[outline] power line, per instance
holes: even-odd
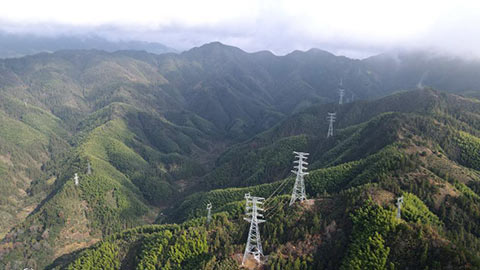
[[[267,211],[266,218],[274,217],[272,216],[274,216],[289,203],[289,200],[283,200],[285,201],[280,201],[279,204],[275,205],[278,207],[274,207],[272,211],[268,212]]]
[[[274,196],[276,192],[279,192],[279,195],[280,193],[280,189],[283,185],[283,187],[281,191],[283,191],[283,189],[285,186],[285,184],[289,182],[290,178],[286,178],[274,191],[270,196],[266,199],[264,204],[265,206],[269,204],[272,200],[271,200],[273,196]]]

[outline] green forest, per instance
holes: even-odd
[[[462,83],[447,92],[428,88],[396,92],[405,86],[386,76],[374,60],[360,61],[309,51],[283,57],[263,54],[249,54],[233,47],[214,43],[179,54],[154,55],[140,52],[65,51],[0,61],[0,265],[0,269],[71,270],[226,270],[409,269],[434,270],[447,269],[480,269],[480,101],[467,93]],[[264,253],[259,262],[249,257],[245,266],[241,266],[250,226],[245,194],[265,198],[261,212],[265,221],[259,228]],[[309,152],[305,179],[306,200],[289,204],[296,177],[292,171],[295,158],[293,151]],[[337,79],[344,70],[358,70],[344,81],[346,85],[358,92],[359,100],[338,105]],[[327,137],[329,111],[337,114],[334,136]],[[404,200],[397,219],[397,198],[402,196]],[[207,219],[207,203],[212,205],[212,220]],[[80,179],[78,185],[73,181],[76,173]]]

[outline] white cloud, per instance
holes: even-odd
[[[122,0],[44,0],[40,1],[32,0],[19,0],[11,1],[7,0],[1,5],[0,18],[10,21],[17,22],[43,23],[50,22],[61,24],[68,24],[92,26],[106,24],[126,25],[131,24],[139,25],[143,27],[156,27],[179,23],[188,26],[193,26],[201,24],[216,24],[233,19],[241,19],[255,15],[256,1],[247,0],[237,1],[207,0],[197,1],[177,0],[173,1],[145,0],[126,1]]]
[[[72,31],[100,33],[115,38],[131,38],[162,42],[183,49],[210,41],[217,40],[239,46],[249,51],[267,49],[280,53],[285,53],[295,49],[307,49],[313,47],[318,47],[354,55],[368,54],[396,47],[438,47],[445,50],[480,54],[480,21],[480,1],[412,0],[393,1],[389,0],[273,0],[258,1],[250,0],[233,1],[221,0],[189,0],[161,1],[137,0],[133,1],[91,0],[76,1],[66,0],[14,0],[0,0],[0,23],[0,29],[16,32],[33,32],[41,34],[67,33]]]

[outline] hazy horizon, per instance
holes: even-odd
[[[454,3],[446,1],[404,1],[400,2],[371,0],[365,1],[293,1],[289,0],[275,1],[225,1],[211,0],[199,2],[185,0],[173,2],[140,0],[135,2],[121,1],[103,1],[98,3],[92,0],[80,2],[50,0],[39,2],[24,0],[5,3],[0,11],[0,31],[13,34],[31,34],[43,37],[95,35],[110,40],[155,42],[182,51],[215,41],[238,47],[248,52],[268,50],[277,55],[284,55],[296,50],[305,51],[312,48],[316,48],[353,58],[362,58],[393,50],[430,49],[465,56],[480,56],[480,30],[477,26],[480,22],[480,3],[473,1],[458,1]]]
[[[374,56],[385,54],[395,55],[404,52],[411,52],[424,51],[425,48],[417,48],[413,49],[399,48],[391,49],[384,51],[379,51],[371,54],[361,55],[352,55],[344,54],[330,50],[326,48],[313,47],[304,49],[295,49],[281,53],[274,52],[268,49],[248,50],[239,46],[223,42],[219,40],[213,40],[187,48],[182,50],[169,46],[166,44],[153,41],[148,41],[128,39],[113,39],[93,33],[73,34],[62,34],[50,36],[46,36],[22,33],[9,33],[0,31],[0,38],[3,34],[5,38],[9,38],[13,37],[20,39],[30,40],[37,38],[43,41],[48,40],[47,44],[55,44],[62,38],[69,41],[70,46],[71,45],[72,40],[91,41],[104,41],[113,43],[118,42],[127,44],[131,42],[143,42],[147,45],[163,45],[171,51],[161,52],[164,53],[175,53],[179,54],[196,48],[215,43],[220,43],[225,46],[229,46],[237,48],[248,53],[269,52],[276,56],[285,56],[299,51],[302,52],[307,52],[313,50],[319,50],[331,53],[337,56],[344,56],[353,59],[365,59]],[[45,50],[41,52],[51,53],[62,50],[86,50],[90,49],[110,52],[114,52],[111,50],[106,50],[100,47],[85,48],[85,44],[79,44],[78,48],[63,47],[58,50],[49,51]],[[29,53],[29,54],[13,56],[13,58],[36,54],[40,52]],[[124,48],[113,51],[128,50],[139,50],[137,49]],[[148,50],[149,49],[141,49],[150,53],[159,54]]]

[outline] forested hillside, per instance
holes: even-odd
[[[360,61],[337,56],[318,50],[276,56],[268,52],[249,53],[216,42],[179,54],[156,55],[142,52],[63,51],[0,61],[0,269],[34,268],[109,269],[154,269],[151,265],[168,265],[173,269],[235,269],[244,244],[247,224],[243,220],[245,192],[267,197],[276,191],[269,201],[264,244],[270,269],[347,269],[364,255],[356,255],[365,239],[383,247],[380,256],[388,267],[413,268],[417,254],[423,254],[422,268],[438,269],[449,266],[475,269],[479,239],[478,222],[480,102],[474,98],[478,67],[458,60],[455,65],[470,69],[469,85],[430,79],[439,89],[468,94],[471,98],[428,89],[390,94],[396,90],[415,88],[417,83],[414,79],[395,87],[395,80],[385,72],[390,62],[380,65],[376,59]],[[291,208],[284,207],[293,184],[290,172],[294,150],[310,152],[310,174],[306,179],[309,201]],[[394,199],[403,193],[406,199],[404,221],[391,219]],[[335,135],[327,139],[327,112],[336,112]],[[206,202],[214,204],[214,222],[205,227]],[[341,79],[346,90],[346,104],[338,105],[338,84]],[[417,246],[416,252],[402,253],[394,248],[408,245],[406,238]],[[368,234],[361,234],[365,222],[379,225]],[[79,174],[79,185],[74,185],[74,173]],[[382,220],[364,220],[370,214]]]
[[[288,161],[284,164],[272,162],[269,155],[244,153],[257,164],[265,164],[264,172],[282,172],[281,167],[289,168],[293,156],[290,150],[303,146],[277,143],[287,137],[303,135],[310,138],[302,150],[311,152],[311,172],[305,179],[309,200],[289,207],[288,203],[293,181],[290,177],[279,181],[269,174],[262,175],[268,184],[256,185],[248,184],[242,188],[219,189],[190,196],[168,212],[173,220],[187,220],[179,225],[161,225],[140,227],[117,234],[80,253],[72,263],[58,264],[54,267],[69,269],[98,269],[95,265],[106,263],[114,269],[124,267],[132,269],[239,269],[249,225],[244,220],[244,194],[248,192],[257,196],[269,197],[265,204],[267,222],[261,228],[265,256],[265,269],[474,269],[480,268],[479,199],[478,186],[480,182],[477,160],[480,150],[480,101],[431,90],[422,90],[397,94],[376,101],[343,105],[338,111],[339,119],[336,137],[326,139],[323,130],[319,133],[302,131],[302,127],[311,127],[312,122],[298,122],[297,119],[315,119],[316,113],[324,114],[321,108],[312,108],[290,118],[252,141],[263,143],[269,152],[272,144],[279,156]],[[395,218],[395,200],[403,194],[404,199],[401,220]],[[214,221],[207,224],[205,206],[208,201],[214,205]],[[297,122],[296,130],[288,132],[291,122]],[[243,164],[237,160],[230,161],[226,159],[224,163]],[[403,109],[395,109],[394,104],[403,104]],[[253,261],[248,263],[250,270],[256,266]],[[249,151],[262,153],[263,150],[254,149]],[[421,103],[422,109],[415,109]]]

